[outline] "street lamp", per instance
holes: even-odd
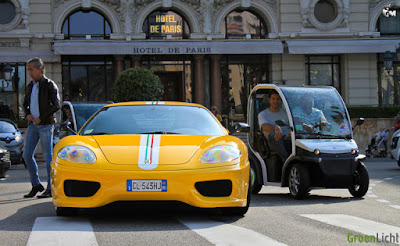
[[[6,64],[1,71],[1,75],[2,81],[1,86],[1,90],[4,90],[4,82],[7,82],[6,87],[8,87],[9,83],[10,80],[11,82],[13,69],[9,64]]]
[[[389,71],[392,69],[394,56],[389,52],[391,51],[386,51],[384,55],[383,56],[384,64],[386,71],[387,69],[387,71],[389,75]],[[397,53],[397,50],[396,51]]]

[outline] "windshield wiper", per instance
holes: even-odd
[[[173,132],[159,131],[155,131],[153,132],[149,132],[139,133],[142,134],[181,134],[179,133]]]
[[[84,134],[87,135],[113,135],[111,133],[103,132],[94,132],[96,133]]]
[[[336,138],[348,140],[350,139],[349,137],[336,135],[330,134],[325,134],[318,132],[311,132],[313,133],[305,132],[299,132],[297,133],[312,135],[321,137],[325,137]]]

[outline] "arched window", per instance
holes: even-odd
[[[400,36],[400,10],[398,9],[393,8],[390,6],[385,6],[382,11],[376,25],[376,30],[378,33],[379,31],[381,36],[393,36],[397,37]]]
[[[90,35],[90,39],[96,39],[94,40],[105,39],[110,39],[111,28],[108,20],[104,16],[97,12],[92,10],[88,11],[79,10],[73,13],[67,17],[63,24],[62,29],[65,39],[72,39],[76,40],[85,39]]]
[[[146,38],[149,39],[163,40],[170,39],[185,39],[189,38],[190,30],[186,20],[182,16],[177,13],[173,11],[162,11],[158,10],[151,13],[146,19],[143,25],[143,32],[146,33]]]
[[[227,15],[222,23],[221,30],[225,35],[227,39],[243,39],[247,38],[256,39],[265,39],[268,32],[267,27],[265,23],[260,16],[251,12],[247,11],[240,11],[236,10],[231,12]]]

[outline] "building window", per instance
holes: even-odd
[[[8,24],[12,22],[16,16],[16,9],[14,5],[11,1],[7,0],[0,0],[0,24],[5,25],[3,24]]]
[[[23,102],[25,94],[25,86],[26,86],[25,82],[26,78],[25,69],[25,64],[0,64],[0,71],[2,71],[3,67],[7,65],[11,66],[13,70],[11,76],[11,80],[7,81],[1,78],[0,81],[0,104],[6,105],[10,110],[10,118],[15,121],[17,117],[24,118],[25,114],[22,109],[23,109]]]
[[[95,11],[86,11],[80,10],[68,16],[64,22],[62,28],[62,32],[64,35],[65,39],[79,40],[86,39],[92,39],[96,40],[109,39],[110,37],[111,29],[110,25],[108,21],[104,16],[99,13]]]
[[[71,101],[79,102],[102,101],[112,100],[111,95],[111,90],[114,79],[114,76],[111,56],[87,56],[83,57],[79,56],[67,56],[62,58],[62,72],[63,100],[67,94]]]
[[[188,24],[184,17],[177,13],[173,11],[165,11],[157,10],[159,11],[152,12],[146,19],[143,25],[142,31],[146,34],[146,38],[156,40],[163,40],[170,39],[175,40],[184,39],[188,39],[190,34],[190,29]]]
[[[335,20],[337,16],[337,6],[335,2],[334,1],[326,0],[321,0],[316,3],[316,4],[314,8],[314,13],[315,17],[319,22],[324,23],[329,23]]]
[[[307,84],[312,85],[323,85],[334,86],[340,93],[340,57],[336,55],[334,56],[306,56],[306,80]]]
[[[392,66],[391,70],[387,71],[384,66],[384,62],[383,55],[385,54],[379,54],[378,57],[378,101],[380,106],[389,105],[400,105],[400,97],[399,93],[400,89],[400,60],[396,59],[396,55],[394,54],[395,59]]]
[[[227,15],[222,23],[221,29],[227,39],[244,39],[248,38],[249,39],[265,39],[268,32],[267,27],[265,23],[260,16],[251,12],[247,11],[233,11]]]

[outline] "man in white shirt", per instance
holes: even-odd
[[[285,145],[290,145],[290,139],[288,138],[289,128],[288,126],[281,127],[276,124],[276,121],[279,120],[283,121],[287,126],[288,124],[288,119],[286,111],[281,107],[282,102],[280,96],[276,90],[271,90],[268,96],[269,107],[258,114],[258,120],[260,127],[268,141],[268,145],[271,150],[278,153],[279,156],[283,162],[286,160],[289,154]]]

